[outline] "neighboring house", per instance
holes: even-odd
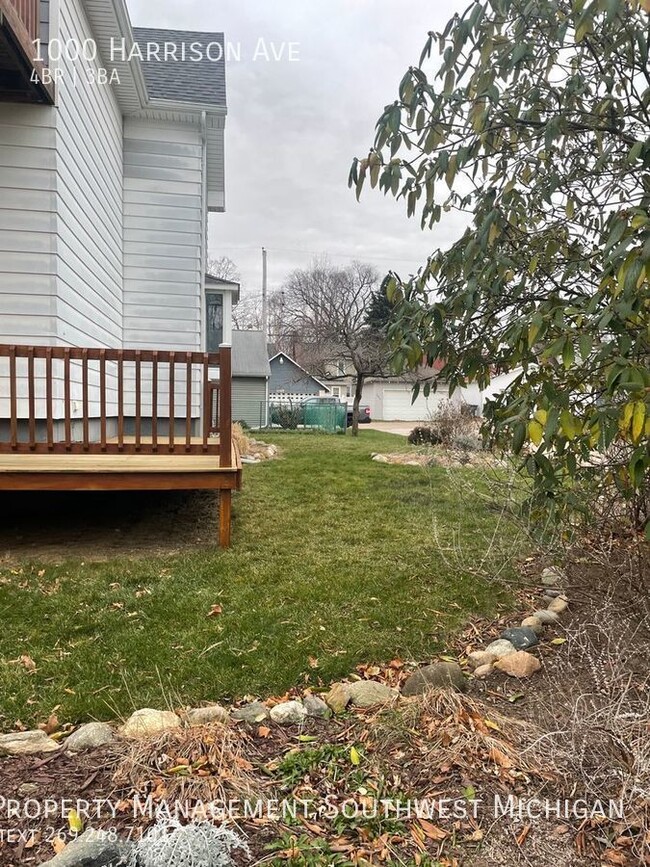
[[[269,383],[271,372],[267,351],[266,335],[263,331],[245,330],[232,330],[232,416],[234,421],[244,422],[251,428],[265,427],[268,423]]]
[[[0,454],[25,460],[0,467],[0,487],[92,485],[58,458],[89,456],[149,456],[158,462],[150,477],[138,474],[139,485],[228,488],[221,513],[229,518],[232,461],[229,427],[230,351],[226,347],[208,363],[205,351],[216,347],[219,302],[224,343],[229,335],[231,301],[239,288],[206,278],[208,215],[224,210],[224,135],[226,100],[223,34],[132,28],[123,0],[0,0],[0,345]],[[163,473],[159,454],[183,456],[185,472]],[[41,471],[29,479],[32,453],[48,455],[47,481]],[[52,51],[51,76],[46,71],[48,46],[81,46],[83,56],[71,61],[74,50]],[[137,485],[124,467],[110,479],[112,487]],[[218,391],[221,416],[215,421],[206,404]],[[191,466],[196,453],[206,457],[204,476]],[[110,478],[94,469],[92,484],[102,487]],[[34,58],[33,40],[40,37],[43,61]],[[208,439],[216,424],[220,428],[221,445]],[[218,364],[219,385],[209,385]],[[220,455],[208,465],[208,455]]]
[[[278,352],[269,359],[270,371],[269,389],[271,402],[278,403],[294,402],[299,403],[309,398],[317,396],[340,396],[340,387],[336,386],[338,393],[335,392],[317,378],[313,376],[286,353]]]

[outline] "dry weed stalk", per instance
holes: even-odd
[[[376,742],[390,748],[400,734],[421,746],[421,772],[423,776],[435,776],[441,767],[447,766],[466,771],[476,770],[478,764],[541,777],[547,776],[543,771],[538,755],[522,749],[540,734],[532,725],[503,715],[477,699],[448,689],[427,691],[423,696],[403,703],[398,710],[377,718],[377,729],[372,733]]]
[[[169,730],[153,737],[127,741],[122,744],[123,753],[118,763],[113,780],[120,788],[129,788],[138,793],[158,790],[164,800],[179,798],[190,800],[226,802],[234,798],[248,798],[257,797],[263,785],[252,775],[253,765],[243,754],[252,752],[252,741],[241,729],[217,724]]]
[[[521,556],[525,541],[531,537],[530,529],[513,521],[512,508],[512,486],[506,488],[508,495],[499,500],[498,507],[493,495],[489,495],[473,480],[460,478],[452,470],[448,470],[449,477],[449,488],[468,511],[475,511],[477,501],[485,503],[494,511],[498,509],[495,524],[485,531],[477,530],[481,537],[480,553],[477,554],[476,534],[469,541],[466,537],[467,530],[452,527],[442,522],[432,510],[432,538],[435,546],[449,570],[475,576],[482,579],[507,583],[515,573],[514,566]],[[485,472],[482,479],[494,479],[495,473]]]
[[[621,803],[625,819],[623,826],[634,833],[636,855],[650,857],[650,677],[647,672],[647,654],[650,647],[650,618],[647,614],[626,610],[610,598],[602,607],[578,624],[567,629],[566,642],[552,667],[546,670],[550,690],[555,696],[552,707],[540,709],[546,733],[531,744],[530,751],[535,756],[541,748],[547,757],[550,751],[553,770],[563,779],[567,795],[594,801],[615,801]]]

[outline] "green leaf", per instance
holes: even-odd
[[[514,427],[512,448],[515,454],[519,454],[522,448],[526,438],[527,429],[525,424],[522,422],[518,422]]]
[[[359,766],[361,762],[361,758],[360,754],[357,749],[353,746],[350,750],[350,760],[353,766]]]

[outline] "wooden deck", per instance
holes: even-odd
[[[241,488],[242,462],[231,435],[231,377],[229,348],[225,347],[218,354],[153,352],[121,350],[0,346],[0,359],[8,362],[4,369],[0,366],[0,384],[4,372],[8,372],[8,414],[0,417],[6,424],[7,438],[0,437],[0,491],[197,490],[220,490],[219,542],[224,548],[230,544],[232,491]],[[75,403],[70,371],[77,362],[76,405],[83,407],[82,419],[73,419]],[[114,409],[109,411],[110,391],[107,364],[114,363]],[[209,382],[207,368],[219,365],[219,383]],[[191,433],[199,401],[201,437]],[[55,386],[57,375],[64,385],[62,398],[57,401]],[[108,436],[112,414],[118,436]],[[80,424],[80,437],[73,437],[73,422]],[[130,397],[136,415],[124,409]],[[127,421],[135,428],[135,435],[125,433]],[[179,423],[178,402],[186,412]],[[177,388],[182,383],[182,401],[177,398]],[[142,433],[146,424],[152,429],[149,435]],[[126,383],[131,372],[132,394]],[[98,431],[95,439],[91,432],[93,423]],[[29,410],[21,416],[21,405]]]

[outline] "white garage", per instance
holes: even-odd
[[[399,383],[374,380],[364,385],[363,402],[370,406],[372,419],[379,421],[428,421],[435,412],[441,401],[448,399],[448,392],[444,388],[426,398],[421,391],[414,403],[412,401],[412,383]]]
[[[385,387],[383,395],[383,420],[396,420],[415,421],[429,419],[435,412],[437,407],[444,396],[437,393],[431,394],[426,399],[421,392],[413,403],[412,400],[412,393],[398,387]]]

